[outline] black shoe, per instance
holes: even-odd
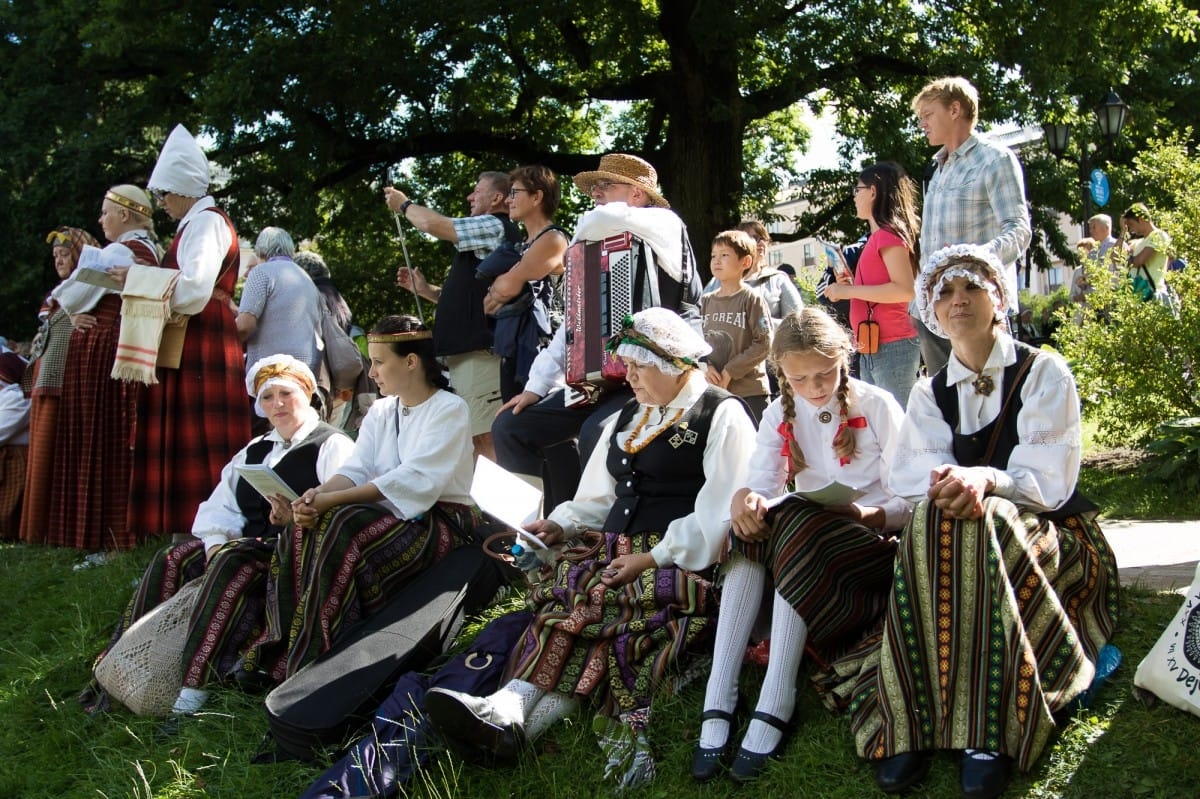
[[[964,752],[961,761],[961,784],[962,796],[971,799],[993,799],[1003,793],[1011,777],[1012,759],[1005,755],[992,752]]]
[[[788,734],[791,730],[791,722],[783,720],[771,714],[756,711],[751,715],[752,720],[758,720],[766,723],[783,733],[778,743],[773,750],[767,753],[754,753],[740,746],[730,770],[730,777],[736,782],[744,784],[756,780],[761,774],[770,759],[778,759],[788,739]]]
[[[522,725],[509,719],[498,716],[488,699],[442,688],[432,688],[425,695],[425,711],[432,725],[448,738],[456,742],[483,750],[501,760],[515,760],[527,745]]]
[[[239,665],[231,674],[233,685],[243,692],[256,695],[265,693],[274,687],[275,683],[266,672],[257,670],[247,670]]]
[[[901,793],[925,778],[931,768],[932,754],[928,750],[902,753],[876,762],[876,786],[885,793]]]
[[[735,718],[733,713],[726,711],[714,709],[704,710],[700,721],[713,720],[726,720],[730,726],[725,742],[716,748],[709,748],[698,745],[694,751],[691,768],[691,775],[697,782],[706,782],[714,778],[724,763],[728,760],[732,750],[733,727]]]

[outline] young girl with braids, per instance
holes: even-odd
[[[712,670],[708,682],[700,739],[691,765],[694,779],[705,781],[715,776],[731,753],[740,664],[763,597],[769,569],[772,584],[770,661],[754,713],[731,768],[730,777],[739,782],[752,781],[781,750],[795,704],[795,681],[806,642],[815,656],[824,660],[838,655],[876,627],[886,607],[898,532],[910,518],[911,505],[887,487],[887,474],[904,411],[888,391],[848,377],[852,345],[846,332],[821,308],[809,307],[785,317],[775,333],[769,360],[780,379],[781,395],[764,411],[746,485],[734,494],[731,506],[731,556],[725,567]],[[849,505],[824,506],[793,496],[772,507],[769,501],[788,493],[790,483],[799,491],[819,489],[834,481],[856,488],[862,495]]]

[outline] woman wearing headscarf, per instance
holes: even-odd
[[[236,231],[229,217],[208,194],[210,175],[207,157],[186,129],[179,125],[169,135],[147,184],[156,201],[180,225],[160,267],[180,271],[168,301],[172,312],[189,316],[178,369],[158,368],[157,383],[147,387],[139,406],[127,529],[138,538],[163,533],[179,533],[190,528],[192,510],[204,500],[207,487],[217,482],[224,466],[250,436],[250,421],[243,393],[244,360],[230,301],[238,275],[240,255]],[[122,280],[126,270],[117,267],[111,271]]]
[[[510,658],[505,687],[486,698],[435,688],[426,695],[426,710],[433,724],[463,748],[509,758],[573,708],[577,700],[588,701],[600,711],[593,725],[608,758],[604,777],[627,789],[652,780],[655,769],[646,734],[651,700],[667,671],[677,668],[716,610],[710,572],[726,546],[732,492],[744,483],[754,443],[754,426],[742,400],[710,384],[697,363],[712,349],[689,324],[670,310],[655,307],[628,317],[609,345],[624,362],[635,397],[607,422],[574,497],[526,528],[550,546],[599,530],[599,544],[584,554],[559,559],[553,576],[534,587],[528,599],[536,614]]]
[[[988,247],[955,245],[932,254],[915,290],[922,319],[932,332],[950,340],[952,351],[946,368],[913,388],[888,483],[893,491],[918,505],[900,541],[881,646],[848,692],[859,754],[876,761],[876,782],[883,791],[901,792],[925,777],[936,750],[954,750],[960,759],[962,796],[995,797],[1004,791],[1012,766],[1029,771],[1050,740],[1058,714],[1091,685],[1099,652],[1113,634],[1118,604],[1116,561],[1095,519],[1095,506],[1076,491],[1081,449],[1079,398],[1070,370],[1059,356],[1013,341],[1004,320],[1015,305],[1000,261]]]
[[[89,551],[133,548],[143,539],[127,527],[132,457],[130,441],[134,431],[140,385],[111,378],[121,324],[121,297],[116,291],[71,278],[53,292],[73,321],[68,368],[70,378],[64,382],[59,413],[60,429],[55,448],[54,487],[47,542]],[[98,221],[109,243],[100,256],[108,265],[157,264],[161,254],[154,236],[149,195],[136,185],[117,185],[105,192]]]
[[[32,357],[34,365],[23,381],[31,397],[29,444],[20,532],[20,539],[28,543],[42,543],[47,541],[53,495],[54,457],[60,426],[59,418],[60,398],[67,365],[72,326],[71,317],[51,292],[39,313],[42,323],[34,342]],[[51,244],[56,272],[62,285],[76,269],[84,245],[98,246],[98,242],[88,233],[80,228],[61,227],[48,234],[47,243]]]
[[[175,707],[181,712],[195,712],[207,697],[203,687],[214,677],[224,679],[234,672],[244,650],[263,626],[267,573],[278,537],[292,521],[290,503],[282,496],[264,497],[239,475],[239,467],[258,464],[267,466],[298,495],[332,476],[353,451],[353,442],[341,432],[320,421],[310,402],[317,383],[308,366],[287,354],[263,358],[252,366],[245,380],[246,393],[255,398],[255,411],[272,425],[269,433],[254,438],[227,463],[210,495],[195,510],[189,540],[161,549],[149,564],[105,651],[96,660],[97,664],[131,626],[153,608],[175,595],[182,585],[201,576],[205,577],[194,609],[183,656],[185,689]],[[107,699],[95,684],[79,697],[88,712],[107,707]]]

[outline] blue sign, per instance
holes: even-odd
[[[1097,168],[1090,173],[1090,190],[1092,199],[1098,207],[1104,207],[1110,196],[1110,189],[1108,180],[1105,172]]]

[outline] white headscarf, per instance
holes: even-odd
[[[618,357],[625,357],[637,362],[653,365],[666,375],[676,376],[681,374],[687,369],[697,367],[699,360],[711,352],[712,348],[691,325],[674,312],[660,307],[651,307],[626,318],[616,338],[615,352]]]
[[[1003,320],[1009,312],[1018,309],[1017,299],[1010,295],[1003,265],[993,250],[987,246],[968,244],[960,244],[942,248],[931,255],[916,282],[915,291],[917,304],[922,320],[931,332],[943,338],[950,338],[941,328],[934,309],[934,302],[946,282],[957,277],[963,277],[988,292],[993,304],[995,321]]]
[[[177,125],[170,134],[163,147],[147,184],[151,191],[163,191],[191,198],[199,198],[207,195],[210,178],[210,171],[208,159],[191,134],[181,125]]]
[[[261,417],[267,417],[259,401],[266,390],[273,385],[288,385],[298,389],[310,398],[316,389],[316,380],[310,368],[303,362],[289,355],[279,354],[262,358],[255,362],[248,371],[245,381],[247,393],[255,398],[255,412]]]

